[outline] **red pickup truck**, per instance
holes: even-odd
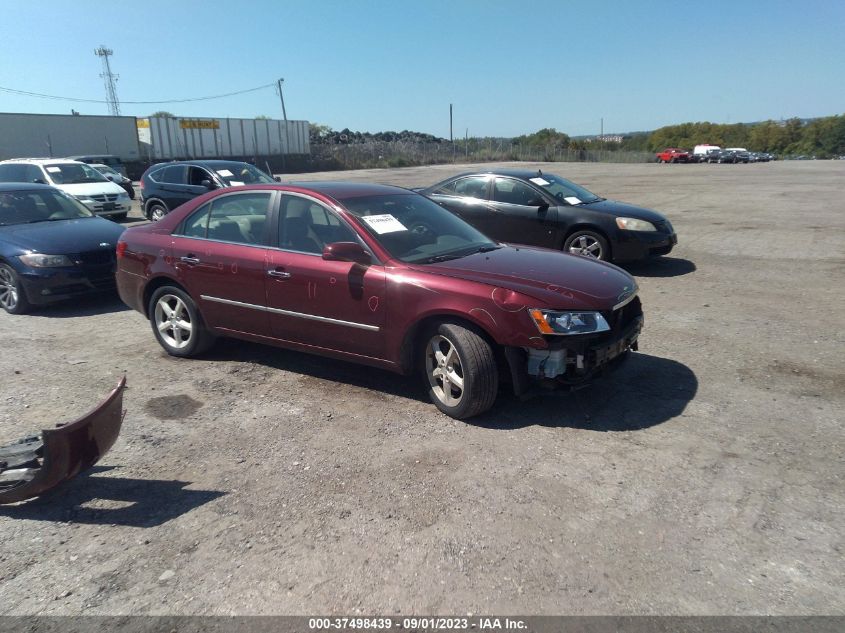
[[[661,152],[656,154],[657,160],[660,163],[664,163],[689,162],[689,152],[686,150],[678,148],[666,148]]]

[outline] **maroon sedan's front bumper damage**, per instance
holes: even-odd
[[[71,423],[59,424],[57,428],[44,430],[39,434],[23,438],[11,444],[0,447],[0,504],[17,502],[43,494],[91,467],[111,448],[119,434],[123,419],[122,398],[126,380],[124,376],[115,389],[95,409]]]

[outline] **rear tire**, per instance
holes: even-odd
[[[151,221],[155,222],[163,218],[169,212],[167,208],[163,203],[158,202],[154,202],[149,204],[147,208],[147,218]]]
[[[0,264],[0,305],[7,313],[17,315],[26,313],[31,307],[20,279],[16,272],[9,266],[5,264]]]
[[[460,325],[443,322],[424,337],[425,347],[422,351],[422,364],[429,395],[433,403],[445,414],[456,419],[466,419],[488,410],[495,401],[498,389],[498,371],[495,356],[491,345],[477,333]]]
[[[178,357],[189,357],[201,354],[214,344],[214,337],[207,329],[194,302],[186,292],[174,286],[163,286],[153,293],[148,308],[149,319],[156,339],[168,354]]]

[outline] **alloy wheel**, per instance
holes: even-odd
[[[194,331],[194,325],[191,320],[190,313],[182,299],[172,294],[164,294],[158,300],[155,307],[155,324],[163,341],[169,346],[175,349],[181,349],[186,347],[190,344]]]
[[[426,371],[430,385],[435,396],[444,404],[450,407],[454,407],[459,405],[464,394],[464,377],[462,363],[455,345],[447,338],[438,334],[431,338],[427,347],[426,362]]]
[[[8,268],[0,268],[0,305],[8,311],[12,311],[17,307],[18,301],[18,292],[17,285],[12,272]]]
[[[594,258],[601,259],[603,254],[602,250],[602,246],[599,241],[589,235],[581,235],[572,242],[569,247],[569,252],[571,253]]]

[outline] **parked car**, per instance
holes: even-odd
[[[725,149],[719,152],[716,158],[715,162],[720,163],[737,163],[736,157],[737,158],[735,151]]]
[[[0,162],[0,182],[36,183],[52,185],[73,196],[96,214],[120,219],[125,218],[130,210],[131,202],[126,192],[116,184],[110,181],[94,168],[84,163],[67,159],[13,159]]]
[[[665,163],[688,162],[689,158],[689,154],[687,150],[676,148],[667,148],[656,155],[658,163]]]
[[[422,195],[395,187],[356,183],[304,183],[215,190],[190,201],[155,223],[129,228],[118,243],[117,288],[123,301],[149,319],[156,341],[172,356],[194,356],[209,348],[216,336],[229,336],[332,357],[407,374],[420,370],[431,398],[441,411],[455,418],[468,418],[492,407],[501,379],[522,394],[532,379],[567,387],[589,380],[636,348],[643,319],[635,281],[629,274],[611,264],[544,249],[500,245]]]
[[[725,150],[734,153],[734,163],[750,163],[750,154],[747,149],[738,147],[736,148],[728,148]]]
[[[468,172],[448,179],[419,191],[474,226],[483,233],[496,240],[544,247],[609,261],[620,262],[638,260],[651,256],[668,254],[677,242],[677,237],[671,224],[661,213],[620,202],[604,199],[578,185],[556,175],[530,170],[498,170],[494,172]]]
[[[67,157],[67,158],[88,164],[103,164],[107,165],[125,177],[128,176],[126,169],[122,161],[118,156],[106,154],[107,155],[80,155]]]
[[[131,179],[124,176],[107,165],[96,163],[92,163],[91,166],[98,171],[109,180],[117,184],[126,191],[130,199],[135,199],[135,191]]]
[[[709,156],[714,152],[721,150],[721,146],[710,144],[699,144],[694,146],[691,157],[697,157],[699,162],[709,162]]]
[[[719,162],[719,158],[721,154],[722,150],[720,149],[712,149],[707,151],[707,152],[704,156],[704,162],[710,163],[714,163]]]
[[[142,208],[147,218],[153,221],[157,221],[182,204],[213,189],[252,184],[269,184],[275,182],[274,179],[252,165],[244,162],[220,160],[198,160],[196,161],[177,161],[153,165],[145,171],[140,181],[140,200]]]
[[[0,305],[7,313],[22,314],[31,307],[90,293],[114,289],[115,250],[118,238],[124,230],[122,226],[93,214],[73,197],[53,187],[38,184],[4,183],[0,185]]]

